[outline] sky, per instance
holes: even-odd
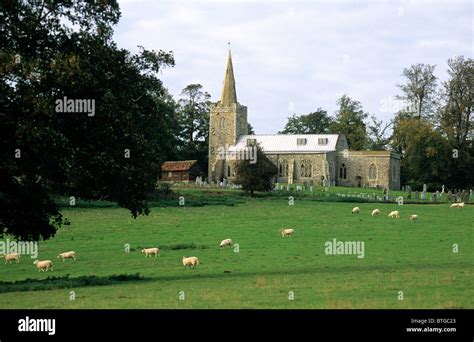
[[[414,63],[436,64],[435,73],[441,83],[447,79],[447,59],[461,55],[472,58],[474,50],[473,32],[474,2],[457,0],[363,1],[348,0],[294,1],[233,1],[119,0],[123,17],[115,28],[114,40],[121,47],[136,53],[138,44],[148,49],[173,51],[176,66],[163,70],[159,77],[175,98],[179,97],[182,89],[189,84],[198,83],[210,94],[212,102],[219,101],[225,71],[229,42],[232,53],[238,103],[248,107],[248,120],[253,126],[257,134],[271,134],[282,130],[289,116],[307,114],[321,107],[333,115],[337,108],[336,102],[344,93],[361,102],[365,111],[385,121],[391,120],[401,104],[393,98],[401,92],[396,85],[404,82],[402,71]]]

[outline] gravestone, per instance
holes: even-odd
[[[299,185],[296,186],[296,191],[302,191],[302,187]]]
[[[440,192],[437,190],[435,194],[436,196],[436,200],[440,199]]]
[[[422,200],[426,200],[427,194],[425,190],[421,193],[421,198]]]
[[[313,192],[313,186],[310,186],[310,192]]]
[[[423,192],[427,192],[427,184],[423,184]]]
[[[453,195],[450,189],[447,194],[447,198],[448,202],[453,202]]]
[[[474,190],[470,189],[470,193],[469,197],[470,201],[473,197],[473,191]]]
[[[442,189],[441,193],[445,193],[445,187],[446,186],[442,185]]]
[[[415,198],[418,199],[419,199],[419,191],[416,191],[415,194]]]

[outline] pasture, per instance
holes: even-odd
[[[39,259],[53,259],[54,272],[38,272],[29,256],[23,255],[20,264],[5,265],[0,259],[0,308],[217,308],[304,308],[325,309],[348,308],[362,309],[371,308],[474,308],[473,205],[451,210],[447,204],[404,204],[317,202],[297,199],[292,207],[283,199],[257,199],[234,205],[214,205],[195,207],[152,208],[150,215],[132,219],[127,210],[118,208],[76,208],[63,210],[71,225],[60,229],[55,237],[39,244]],[[325,255],[325,242],[334,240],[364,242],[364,258],[358,258],[354,255]],[[109,285],[79,284],[73,280],[83,276],[93,276],[97,279],[104,279],[110,275],[137,274],[143,278],[131,278]],[[54,280],[44,289],[34,291],[10,282],[68,276],[59,288]],[[181,263],[182,256],[197,256],[201,262],[196,270],[184,269]],[[142,247],[161,247],[161,257],[146,258],[141,252]],[[67,260],[61,263],[56,254],[70,250],[77,251],[77,261]],[[295,228],[295,236],[283,239],[278,232],[282,227]],[[219,242],[230,237],[237,246],[220,250]],[[387,214],[393,210],[400,210],[401,219],[388,219]],[[370,217],[370,210],[380,208],[380,217]],[[409,214],[419,214],[418,222],[409,222]],[[360,206],[361,214],[350,214],[353,206]],[[453,252],[453,243],[458,245],[457,253]]]

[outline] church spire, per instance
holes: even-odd
[[[233,103],[237,103],[237,99],[235,86],[235,82],[233,70],[232,59],[231,55],[230,46],[229,47],[228,58],[226,71],[223,86],[220,103],[223,105],[228,105]]]

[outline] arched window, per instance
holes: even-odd
[[[345,164],[341,164],[340,168],[339,169],[339,178],[342,179],[347,179],[347,172]]]
[[[224,128],[225,126],[225,119],[224,117],[220,117],[219,119],[218,117],[218,128]]]
[[[311,177],[312,175],[312,166],[310,161],[308,160],[302,160],[300,166],[300,177]]]
[[[286,177],[288,174],[288,161],[284,160],[281,160],[279,164],[279,177]]]
[[[372,163],[369,168],[369,171],[368,178],[372,180],[377,179],[377,170],[376,166]]]

